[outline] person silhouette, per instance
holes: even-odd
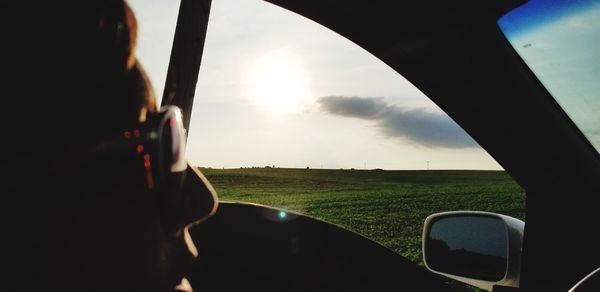
[[[7,174],[5,188],[8,196],[4,204],[12,210],[3,213],[10,218],[4,232],[10,254],[6,262],[14,287],[4,287],[10,291],[192,291],[185,277],[198,252],[187,230],[191,225],[199,223],[214,214],[218,205],[215,191],[203,175],[185,162],[185,132],[180,122],[182,114],[173,106],[158,111],[150,82],[135,55],[137,23],[133,12],[124,0],[92,0],[88,1],[61,1],[57,3],[30,3],[35,9],[25,7],[22,3],[2,4],[2,10],[14,13],[3,20],[13,24],[4,35],[6,43],[4,55],[8,59],[3,69],[8,74],[6,94],[14,96],[6,106],[11,109],[8,120],[21,120],[4,133],[13,143],[8,143],[7,157],[1,171]]]

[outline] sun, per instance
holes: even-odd
[[[271,52],[260,57],[250,66],[249,73],[250,96],[253,101],[270,110],[277,112],[296,112],[300,110],[302,99],[306,98],[307,94],[307,89],[304,70],[296,58],[289,54],[275,52]]]

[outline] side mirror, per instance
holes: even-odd
[[[448,277],[483,289],[490,290],[495,286],[519,287],[520,262],[524,225],[523,221],[507,216],[493,213],[469,211],[456,211],[439,213],[431,215],[425,220],[423,232],[423,257],[426,267],[434,272]]]

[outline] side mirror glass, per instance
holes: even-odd
[[[508,251],[507,232],[505,224],[498,217],[478,216],[447,216],[435,220],[431,225],[425,250],[428,265],[431,269],[460,276],[491,281],[499,281],[505,276],[506,272]]]
[[[481,288],[491,290],[494,285],[518,287],[518,279],[522,238],[524,223],[518,219],[498,214],[482,212],[446,212],[432,215],[426,218],[423,235],[423,250],[424,262],[429,270]]]

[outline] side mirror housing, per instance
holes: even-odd
[[[422,246],[424,263],[429,270],[442,275],[483,289],[490,290],[495,286],[519,287],[521,252],[524,226],[524,222],[518,219],[503,215],[485,212],[467,211],[455,211],[434,214],[427,217],[424,224]]]

